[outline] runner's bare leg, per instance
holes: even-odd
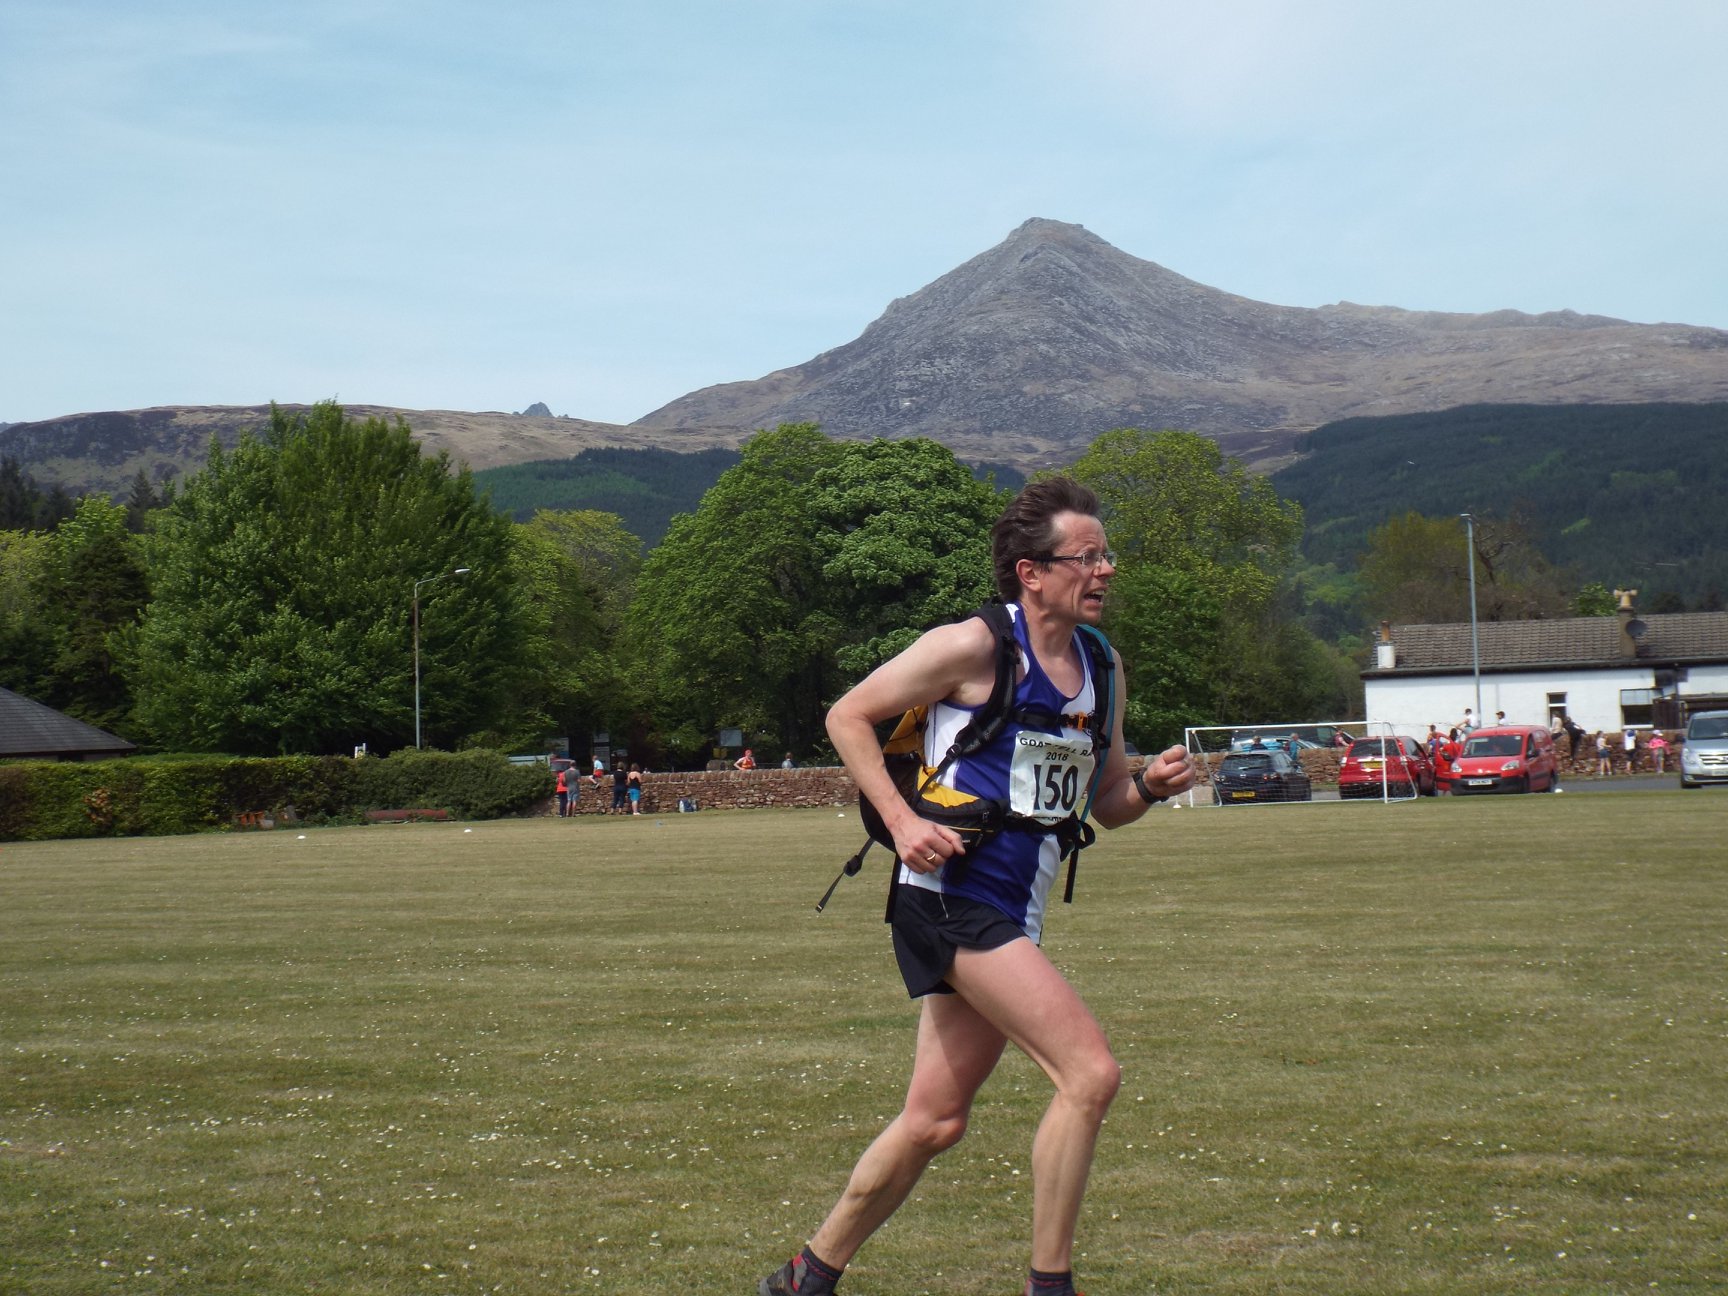
[[[1002,1034],[957,995],[928,995],[923,1001],[913,1071],[903,1109],[866,1150],[855,1167],[844,1194],[809,1243],[813,1252],[825,1262],[838,1267],[848,1264],[861,1246],[903,1203],[932,1159],[963,1137],[974,1096],[997,1064],[1006,1042]]]
[[[1034,1138],[1032,1157],[1034,1192],[1032,1267],[1047,1272],[1070,1271],[1078,1217],[1101,1125],[1121,1082],[1121,1073],[1099,1023],[1073,988],[1031,940],[1017,940],[991,951],[960,950],[948,979],[966,1001],[1043,1069],[1057,1090]]]

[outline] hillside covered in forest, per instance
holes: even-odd
[[[519,521],[527,521],[536,510],[597,510],[620,515],[627,529],[651,549],[664,535],[674,514],[695,511],[704,493],[718,480],[722,472],[739,461],[739,451],[717,447],[689,453],[653,448],[635,449],[593,448],[566,459],[540,461],[486,469],[474,473],[475,485],[489,492],[493,508]],[[1016,489],[1025,482],[1023,474],[1010,466],[998,464],[974,467],[974,475],[986,480],[992,473],[998,487]]]
[[[1521,517],[1539,548],[1554,564],[1574,568],[1582,581],[1640,588],[1644,607],[1665,593],[1695,607],[1721,599],[1728,586],[1728,553],[1721,522],[1722,500],[1728,496],[1728,403],[1549,406],[1475,405],[1439,412],[1341,420],[1318,428],[1297,444],[1304,457],[1271,477],[1278,494],[1301,503],[1306,513],[1305,553],[1311,561],[1353,568],[1375,526],[1410,511],[1441,517],[1463,513]]]

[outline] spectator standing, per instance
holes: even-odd
[[[748,771],[757,768],[752,749],[746,748],[742,756],[734,762],[734,768],[741,771]]]
[[[1603,776],[1610,776],[1612,772],[1612,764],[1610,743],[1605,731],[1598,731],[1595,738],[1595,743],[1598,766],[1598,775]]]
[[[1504,710],[1497,710],[1495,714],[1495,719],[1494,723],[1495,727],[1504,727],[1508,724]]]
[[[1436,787],[1450,792],[1452,772],[1454,764],[1462,753],[1462,746],[1459,729],[1453,727],[1439,749],[1439,758],[1436,765]],[[1440,776],[1444,771],[1444,783]]]
[[[615,763],[612,773],[612,795],[611,812],[615,814],[628,814],[628,791],[629,783],[628,772],[622,763]]]
[[[1665,772],[1665,755],[1669,745],[1662,732],[1658,729],[1653,732],[1647,744],[1655,774],[1661,774]]]
[[[780,768],[788,770],[796,768],[792,755],[789,751],[784,757]]]
[[[558,817],[567,817],[569,812],[569,795],[568,772],[570,767],[566,766],[557,771],[555,785]]]
[[[1626,771],[1629,775],[1635,772],[1637,764],[1638,747],[1637,742],[1638,738],[1637,731],[1628,725],[1623,732],[1623,743],[1626,762]]]
[[[627,792],[631,815],[640,817],[641,811],[640,807],[643,787],[642,773],[639,765],[631,764],[627,778]]]

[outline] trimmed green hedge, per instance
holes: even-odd
[[[406,750],[386,758],[308,757],[259,758],[197,757],[140,757],[89,763],[19,762],[0,766],[0,840],[42,840],[62,838],[179,834],[227,827],[243,812],[266,811],[279,816],[290,805],[304,823],[358,822],[371,809],[441,808],[460,818],[494,818],[526,811],[553,796],[555,777],[545,765],[513,766],[503,754],[486,751],[447,753]]]

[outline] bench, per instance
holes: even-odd
[[[416,821],[448,822],[453,817],[448,810],[435,808],[418,808],[414,809],[381,809],[365,811],[364,818],[368,824],[389,823],[404,823]]]

